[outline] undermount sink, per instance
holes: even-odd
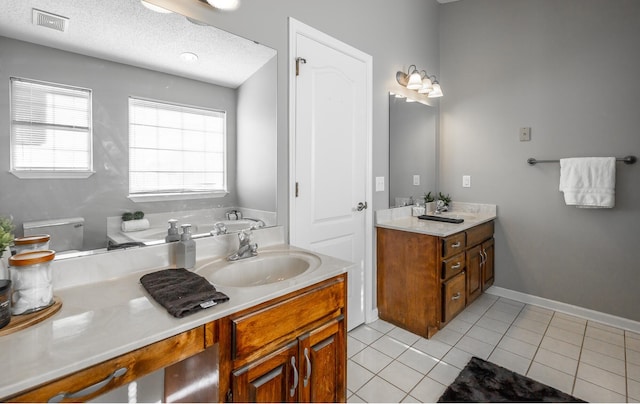
[[[197,268],[195,272],[206,278],[215,285],[234,287],[252,287],[266,285],[291,279],[319,267],[321,263],[320,258],[312,254],[300,251],[288,251],[284,252],[259,252],[258,256],[237,261],[217,260]]]

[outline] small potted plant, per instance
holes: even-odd
[[[13,229],[14,231],[14,226],[10,218],[2,217],[0,215],[0,259],[2,256],[6,249],[13,243],[14,238]]]
[[[429,203],[434,201],[435,200],[431,193],[431,191],[427,192],[429,193],[425,193],[423,198],[425,203],[425,206]]]
[[[448,211],[449,207],[449,205],[451,202],[451,198],[449,194],[445,195],[441,192],[439,192],[438,195],[437,206],[438,204],[439,211]]]

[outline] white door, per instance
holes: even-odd
[[[296,54],[295,103],[294,168],[292,174],[294,185],[291,209],[290,238],[293,245],[356,263],[355,269],[349,272],[348,313],[348,329],[352,329],[365,321],[365,281],[368,190],[367,156],[370,140],[368,88],[370,78],[366,61],[333,42],[325,40],[319,41],[304,34],[297,33],[294,38]]]

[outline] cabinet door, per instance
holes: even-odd
[[[482,265],[484,262],[484,258],[482,254],[482,245],[477,246],[467,250],[467,288],[466,292],[467,296],[467,304],[471,303],[474,300],[482,293]]]
[[[443,284],[443,322],[447,322],[464,309],[466,304],[465,284],[466,284],[465,272],[462,272]]]
[[[495,243],[493,238],[484,242],[482,246],[483,253],[485,257],[485,261],[483,267],[483,291],[489,288],[494,282],[494,263]]]
[[[345,324],[342,316],[300,338],[299,343],[300,373],[300,380],[299,385],[301,402],[344,402],[346,398],[346,367]]]
[[[298,395],[298,373],[299,369],[298,356],[298,341],[294,341],[266,356],[232,373],[232,398],[234,402],[296,402]]]

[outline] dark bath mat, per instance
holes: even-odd
[[[228,296],[223,293],[216,290],[215,287],[204,278],[194,273],[182,268],[178,269],[167,269],[147,274],[141,277],[140,282],[150,295],[159,303],[166,308],[169,313],[178,318],[185,316],[229,300]]]
[[[584,401],[546,385],[479,358],[473,357],[450,386],[446,390],[437,402],[584,402]]]

